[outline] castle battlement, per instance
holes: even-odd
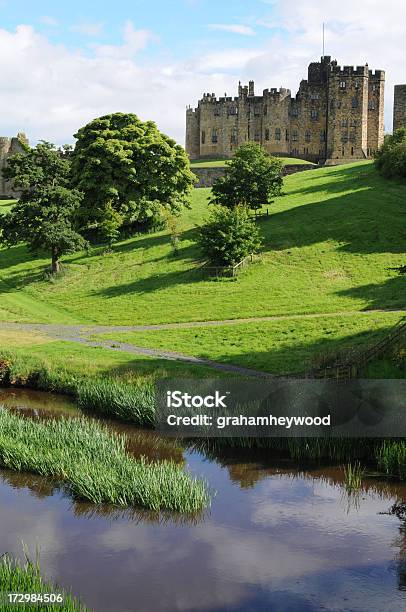
[[[263,89],[262,95],[255,95],[255,85],[253,79],[246,85],[238,84],[238,97],[216,97],[214,93],[205,93],[194,111],[188,109],[186,115],[186,150],[192,159],[215,157],[230,158],[238,146],[249,140],[261,143],[271,154],[304,158],[316,162],[364,159],[370,157],[383,141],[384,132],[383,115],[385,73],[381,70],[371,71],[368,66],[341,66],[329,56],[323,56],[320,61],[309,63],[307,79],[302,80],[298,91],[293,98],[290,90],[284,87]]]

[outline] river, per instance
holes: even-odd
[[[406,500],[406,484],[370,478],[359,495],[350,497],[344,492],[342,467],[313,465],[299,468],[290,460],[243,453],[204,454],[180,447],[177,443],[135,428],[107,422],[108,426],[128,434],[130,453],[157,458],[171,458],[195,474],[205,478],[215,493],[210,511],[201,516],[186,517],[94,506],[73,501],[48,479],[0,469],[0,555],[6,552],[22,557],[22,543],[34,555],[39,548],[42,573],[81,598],[89,608],[98,612],[193,612],[298,612],[335,611],[368,612],[406,609],[406,524],[388,512],[393,503]],[[78,414],[75,405],[61,396],[23,390],[0,390],[0,403],[35,417]]]

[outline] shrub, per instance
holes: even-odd
[[[375,155],[375,163],[376,167],[381,174],[388,178],[394,178],[398,177],[402,178],[406,178],[406,128],[402,128],[389,135],[386,136],[383,144]]]
[[[224,266],[234,265],[250,254],[258,251],[261,241],[257,227],[254,221],[249,217],[247,209],[241,206],[231,209],[219,206],[212,211],[208,223],[201,228],[199,234],[199,244],[204,255],[213,265]]]

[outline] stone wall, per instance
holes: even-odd
[[[197,188],[206,187],[212,187],[215,181],[224,176],[225,172],[225,167],[219,167],[193,168],[192,166],[192,170],[199,180],[195,185]],[[283,167],[283,176],[306,170],[312,170],[319,167],[312,164],[290,164]]]
[[[394,131],[400,128],[405,127],[406,129],[406,85],[396,85],[394,95],[394,108],[393,129]]]

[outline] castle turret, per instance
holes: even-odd
[[[395,85],[394,92],[394,103],[393,126],[394,131],[403,127],[406,127],[406,84],[401,85]]]

